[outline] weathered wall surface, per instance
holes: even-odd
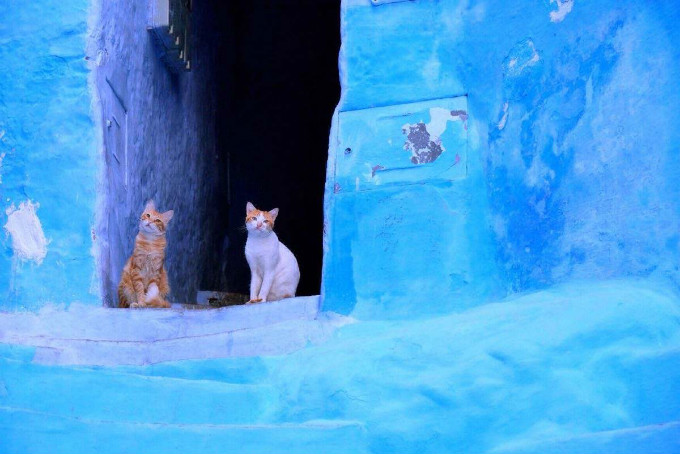
[[[425,1],[385,3],[374,7],[369,0],[344,0],[342,12],[343,45],[340,58],[343,94],[331,135],[326,204],[327,228],[324,292],[325,309],[371,316],[401,316],[464,307],[502,293],[538,288],[572,278],[656,275],[678,282],[680,203],[678,146],[680,139],[676,110],[680,99],[673,83],[678,80],[678,9],[671,0],[651,3],[629,2],[529,1],[509,2]],[[393,127],[389,134],[378,127],[364,129],[343,119],[343,112],[365,108],[366,124],[380,123],[379,106],[394,106],[467,94],[467,175],[447,178],[432,174],[406,178],[389,188],[375,179],[375,170],[389,156],[400,155],[401,166],[417,173],[424,166],[436,167],[445,154],[461,150],[456,144],[431,163],[408,162],[414,152],[408,129]],[[382,156],[366,156],[366,147],[352,149],[361,158],[347,164],[346,136],[359,143],[377,132],[384,144]],[[447,140],[426,130],[434,124],[431,109],[416,113],[418,125],[429,133],[429,141],[447,148]],[[357,187],[340,185],[347,165],[357,178]],[[359,183],[373,185],[375,190],[363,191]],[[413,113],[403,106],[401,115]]]
[[[101,267],[104,278],[105,304],[116,305],[115,292],[124,263],[132,252],[138,217],[147,199],[154,199],[158,208],[164,210],[173,209],[175,214],[168,230],[167,266],[172,290],[170,300],[180,302],[193,301],[198,288],[219,288],[219,256],[223,231],[222,225],[224,217],[218,198],[222,162],[215,145],[215,110],[213,69],[215,64],[215,50],[212,38],[214,31],[213,16],[209,5],[196,1],[192,15],[192,71],[176,75],[171,74],[158,57],[147,28],[148,22],[146,2],[99,2],[100,10],[92,39],[99,56],[96,72],[96,84],[102,107],[102,124],[108,185],[100,232],[103,238]]]
[[[0,259],[0,304],[3,309],[38,308],[48,303],[84,302],[114,304],[112,296],[125,260],[130,255],[137,226],[136,220],[147,198],[155,198],[160,209],[175,209],[175,216],[169,230],[168,266],[173,289],[172,300],[190,301],[201,284],[219,289],[219,257],[222,234],[220,204],[216,203],[221,163],[215,147],[213,85],[210,69],[214,64],[214,48],[210,46],[211,13],[203,3],[194,10],[194,71],[173,77],[157,57],[147,30],[147,4],[74,1],[56,3],[48,1],[29,6],[3,2],[0,54],[7,64],[0,85],[0,147],[3,208],[0,221],[4,227],[2,255]]]
[[[0,310],[36,309],[48,302],[59,303],[96,303],[99,299],[99,290],[92,251],[95,217],[96,181],[98,170],[96,135],[91,110],[91,99],[88,87],[88,70],[85,51],[87,35],[88,0],[25,2],[9,0],[0,2],[0,57],[3,63],[0,83],[0,223],[4,228],[0,238]]]
[[[111,452],[331,452],[412,453],[680,452],[680,300],[678,288],[678,163],[677,93],[678,11],[671,2],[492,1],[475,3],[425,0],[371,6],[368,0],[346,0],[343,4],[343,98],[332,129],[327,197],[325,308],[355,314],[354,321],[310,311],[309,301],[283,302],[205,312],[116,311],[77,305],[66,311],[48,308],[38,314],[0,314],[0,452],[106,451]],[[169,181],[182,168],[199,172],[203,161],[160,151],[174,133],[156,118],[171,114],[153,109],[176,107],[188,79],[166,77],[154,58],[141,61],[131,48],[144,41],[125,27],[138,10],[103,11],[105,52],[92,54],[124,103],[104,94],[101,102],[118,118],[125,109],[135,133],[127,143],[136,193],[111,192],[121,198],[107,206],[120,244],[132,239],[135,214],[147,196],[155,196],[161,206],[183,212]],[[44,169],[33,154],[7,153],[3,163],[3,204],[12,192],[18,210],[6,216],[8,264],[13,249],[24,289],[37,292],[60,290],[63,261],[49,259],[63,242],[85,252],[91,245],[74,234],[92,222],[94,195],[80,213],[85,220],[57,235],[40,194],[76,190],[80,183],[68,160]],[[10,92],[32,97],[25,87],[49,79],[50,58],[36,62],[34,80],[25,69],[0,86],[4,142],[40,148],[40,139],[15,139],[32,130],[29,123],[54,108],[43,100],[61,92],[58,85],[42,89],[40,108],[27,117],[17,117],[32,101],[13,106],[4,85],[17,82]],[[566,283],[465,309],[502,294],[586,276],[592,280]],[[63,169],[69,172],[56,183],[33,183],[34,175],[54,177]],[[47,13],[17,4],[7,12],[28,11],[32,20]],[[179,181],[176,187],[205,195],[209,189]],[[58,200],[60,209],[84,198],[80,192]],[[144,72],[154,70],[160,85],[145,83]],[[184,262],[183,271],[193,280],[196,262]],[[109,179],[120,189],[125,182],[117,169]],[[13,46],[27,38],[1,31]],[[177,232],[189,231],[188,220],[177,220]],[[125,150],[116,138],[106,152]],[[24,64],[0,47],[6,61]],[[28,16],[11,16],[17,24],[29,23]],[[92,276],[92,259],[81,276]],[[176,240],[171,247],[196,249]],[[85,288],[69,276],[75,292]],[[77,7],[68,18],[84,15]]]

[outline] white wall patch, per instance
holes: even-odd
[[[557,11],[550,11],[550,20],[555,23],[563,21],[566,16],[570,13],[573,7],[574,0],[550,0],[550,4],[555,3],[557,4]]]
[[[500,130],[504,129],[505,126],[507,121],[509,104],[508,102],[505,102],[503,106],[503,114],[500,120],[497,125],[497,129]]]
[[[8,218],[7,222],[4,227],[12,239],[12,246],[15,256],[23,260],[32,260],[39,264],[41,264],[47,253],[47,242],[39,219],[36,213],[39,204],[34,204],[29,200],[20,204],[18,209],[13,205],[6,210]]]

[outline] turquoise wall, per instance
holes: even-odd
[[[344,92],[332,126],[326,194],[324,309],[354,315],[316,314],[303,300],[202,311],[115,311],[90,304],[15,313],[6,309],[35,308],[44,301],[95,301],[88,290],[94,271],[89,234],[95,211],[96,150],[83,55],[86,12],[82,3],[42,1],[39,7],[12,2],[0,5],[0,52],[7,69],[0,82],[2,181],[4,240],[0,287],[9,296],[0,302],[0,453],[108,452],[211,452],[530,453],[589,452],[662,454],[680,452],[680,350],[679,233],[680,219],[678,97],[679,11],[673,2],[519,0],[515,2],[415,1],[372,5],[369,0],[344,0],[342,10],[343,47],[339,59]]]
[[[0,5],[0,60],[4,63],[0,80],[0,194],[1,198],[0,223],[5,229],[0,239],[0,310],[35,309],[48,302],[61,303],[79,302],[98,304],[98,283],[95,277],[95,261],[92,251],[98,165],[95,128],[91,113],[91,98],[88,86],[88,67],[85,53],[89,0],[69,0],[30,2],[4,0]]]
[[[675,111],[680,102],[676,82],[680,77],[677,22],[680,12],[675,2],[602,1],[598,2],[561,1],[471,2],[453,0],[384,2],[349,0],[343,2],[340,65],[343,94],[331,133],[326,202],[327,228],[324,280],[324,309],[366,317],[403,317],[461,309],[499,295],[540,288],[572,279],[655,276],[678,284],[680,205],[679,121]],[[467,100],[465,127],[467,148],[443,136],[427,139],[446,148],[432,163],[411,162],[413,148],[402,125],[433,125],[430,109],[461,95]],[[445,157],[454,153],[468,157],[457,164],[467,166],[467,172],[447,174]],[[396,121],[388,125],[383,117],[387,105]],[[432,99],[425,109],[414,109],[412,103]],[[353,111],[362,112],[363,124],[351,120]],[[398,181],[378,177],[399,174]],[[458,123],[449,121],[445,135]]]

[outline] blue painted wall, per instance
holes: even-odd
[[[286,303],[223,309],[215,315],[174,311],[118,311],[82,306],[38,313],[0,313],[0,453],[54,453],[55,449],[118,452],[287,452],[456,452],[531,453],[578,452],[659,453],[680,452],[680,368],[680,299],[678,289],[678,119],[673,115],[678,103],[679,12],[672,2],[562,2],[537,1],[458,3],[451,0],[402,2],[373,7],[368,0],[343,1],[343,46],[340,63],[344,93],[332,128],[326,201],[325,308],[355,315],[355,320],[323,314],[265,326]],[[53,106],[48,101],[64,87],[56,83],[40,92],[41,108],[32,110],[30,99],[10,109],[11,96],[35,96],[24,86],[39,86],[51,77],[49,58],[30,66],[33,51],[48,47],[41,39],[14,57],[5,45],[30,39],[25,33],[11,34],[6,25],[55,16],[57,30],[84,14],[82,8],[51,16],[45,2],[38,11],[18,4],[4,11],[0,49],[15,77],[2,79],[3,179],[3,203],[40,202],[37,212],[49,243],[45,257],[33,249],[23,264],[13,257],[11,237],[5,238],[6,287],[16,289],[2,310],[41,292],[64,292],[62,261],[49,256],[90,248],[75,235],[92,222],[93,195],[84,211],[75,210],[85,197],[58,198],[81,186],[79,178],[57,179],[77,161],[65,159],[49,167],[40,165],[56,152],[41,139],[49,128],[29,127],[31,121],[47,117],[79,139],[93,129],[83,105],[61,113],[71,121],[55,121],[50,112],[74,101],[68,98]],[[57,231],[56,212],[84,221]],[[84,283],[69,274],[70,292],[86,293]],[[437,160],[412,164],[415,157],[440,150]],[[85,87],[85,75],[72,80],[74,87]],[[66,143],[74,157],[86,152]],[[87,128],[73,132],[79,118]],[[38,68],[34,80],[26,68]]]
[[[38,309],[51,303],[116,304],[115,291],[124,262],[131,252],[137,226],[135,221],[148,198],[155,198],[159,208],[176,210],[169,234],[168,268],[173,286],[172,301],[193,301],[198,288],[218,288],[220,243],[224,232],[217,221],[206,221],[208,210],[221,220],[215,197],[221,161],[215,147],[213,83],[214,48],[208,45],[216,31],[206,6],[196,8],[194,70],[174,77],[160,61],[147,30],[147,6],[124,8],[118,3],[83,0],[52,1],[48,0],[26,4],[8,0],[0,3],[0,55],[4,63],[0,86],[0,224],[5,228],[0,236],[0,310]]]
[[[3,66],[0,82],[0,197],[0,224],[6,228],[0,236],[0,310],[35,309],[46,303],[98,302],[98,284],[95,278],[92,231],[95,217],[95,195],[98,167],[95,129],[91,114],[91,99],[88,87],[88,71],[85,54],[89,0],[48,0],[37,2],[6,0],[0,3],[0,56]],[[18,210],[28,216],[14,219],[23,230],[29,225],[36,229],[26,243],[17,243],[18,239],[10,233],[12,226],[8,216]],[[30,214],[31,206],[35,211],[38,221]]]
[[[680,123],[674,113],[680,101],[675,83],[680,77],[677,22],[680,12],[675,2],[575,1],[460,2],[451,0],[386,3],[375,7],[367,0],[345,0],[342,9],[343,44],[340,59],[343,95],[331,134],[326,203],[327,229],[324,281],[325,309],[369,317],[412,316],[465,307],[505,293],[540,288],[573,278],[601,278],[621,276],[657,276],[678,283],[680,215],[679,163]],[[391,106],[467,94],[468,116],[467,178],[443,182],[427,176],[414,177],[419,183],[364,192],[336,185],[343,158],[342,138],[353,125],[343,124],[343,112],[364,109]],[[393,142],[383,153],[400,153],[405,140]],[[393,222],[385,224],[386,212],[391,213]]]

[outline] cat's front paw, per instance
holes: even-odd
[[[133,303],[129,306],[132,308],[142,308],[146,306],[143,304],[137,303]]]
[[[249,300],[246,304],[251,304],[258,303],[262,302],[262,299],[253,299]]]

